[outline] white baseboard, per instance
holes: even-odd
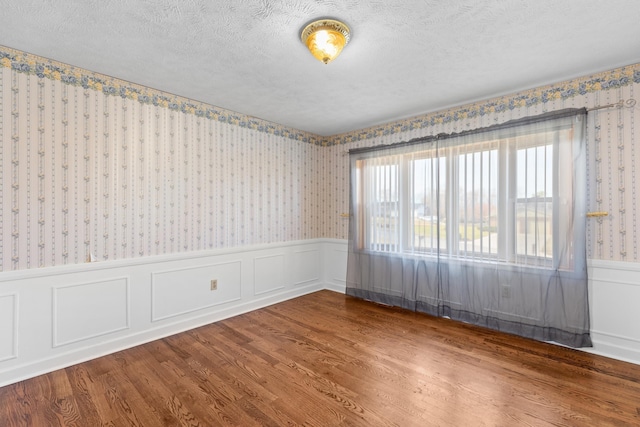
[[[640,341],[635,339],[622,339],[618,337],[607,334],[592,332],[591,336],[593,344],[593,348],[584,350],[590,353],[599,355],[635,364],[640,364]]]
[[[346,294],[346,286],[344,285],[339,285],[331,283],[326,283],[324,289],[332,291],[337,293]]]

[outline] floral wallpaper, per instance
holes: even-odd
[[[588,176],[589,210],[609,212],[607,217],[588,220],[588,256],[593,259],[638,262],[639,156],[635,126],[640,118],[640,106],[632,103],[640,89],[640,64],[358,131],[327,137],[317,136],[62,64],[0,46],[0,271],[7,271],[84,262],[88,258],[108,260],[324,237],[346,239],[348,226],[348,149],[397,142],[428,135],[462,131],[561,108],[611,106],[588,113]]]
[[[112,95],[94,84],[76,84],[84,79],[78,71],[68,83],[51,68],[39,68],[38,62],[30,62],[28,68],[13,65],[0,67],[0,262],[2,271],[81,263],[89,257],[99,261],[307,239],[321,237],[320,204],[316,181],[319,172],[318,153],[322,148],[294,131],[259,122],[248,122],[241,116],[223,112],[214,119],[163,103],[143,102],[133,96]]]

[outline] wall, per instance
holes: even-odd
[[[323,237],[337,239],[326,257],[338,257],[347,252],[348,222],[341,214],[349,212],[348,197],[349,170],[348,149],[395,143],[429,135],[458,132],[565,108],[596,107],[624,102],[620,105],[589,112],[587,134],[588,170],[588,211],[608,211],[607,217],[589,219],[587,231],[590,274],[590,302],[592,333],[594,348],[590,351],[640,364],[640,260],[639,242],[640,238],[640,166],[639,129],[635,128],[640,122],[640,64],[468,105],[333,137],[326,142],[328,146],[322,153],[325,188],[324,192]]]
[[[313,135],[23,53],[0,46],[0,386],[6,384],[323,288],[321,226],[320,146]],[[217,290],[211,290],[212,279],[217,280]]]
[[[5,384],[323,288],[344,292],[348,225],[348,158],[348,148],[397,142],[431,134],[475,128],[559,108],[603,105],[633,98],[640,82],[640,66],[630,67],[326,139],[213,107],[0,47],[0,386]],[[640,297],[640,255],[637,248],[638,160],[635,125],[640,109],[612,108],[589,114],[589,209],[610,211],[609,217],[589,222],[590,293],[595,352],[640,364],[640,320],[637,308]],[[211,279],[218,279],[218,290],[211,291]],[[99,262],[84,263],[88,256]]]
[[[315,238],[321,236],[320,199],[317,188],[319,146],[312,135],[184,99],[8,49],[0,49],[0,272],[82,263],[91,255],[98,261],[138,258],[148,256]]]

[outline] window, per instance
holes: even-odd
[[[590,346],[586,249],[586,115],[584,110],[566,109],[454,135],[442,135],[391,145],[349,150],[351,179],[349,241],[346,282],[348,295],[487,327],[540,340],[553,341],[576,347]]]
[[[481,261],[486,260],[548,268],[572,269],[573,263],[570,224],[574,214],[570,195],[573,187],[573,172],[571,167],[561,167],[559,158],[571,158],[573,147],[573,127],[564,125],[542,130],[527,126],[499,131],[474,134],[472,138],[453,138],[444,143],[434,141],[394,150],[368,153],[355,161],[355,214],[358,220],[357,241],[359,250],[392,254],[397,253]]]

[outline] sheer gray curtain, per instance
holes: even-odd
[[[564,110],[465,133],[432,137],[400,144],[350,151],[351,187],[347,294],[361,298],[467,322],[540,340],[553,341],[574,347],[590,347],[585,225],[586,203],[586,148],[584,138],[586,110]]]

